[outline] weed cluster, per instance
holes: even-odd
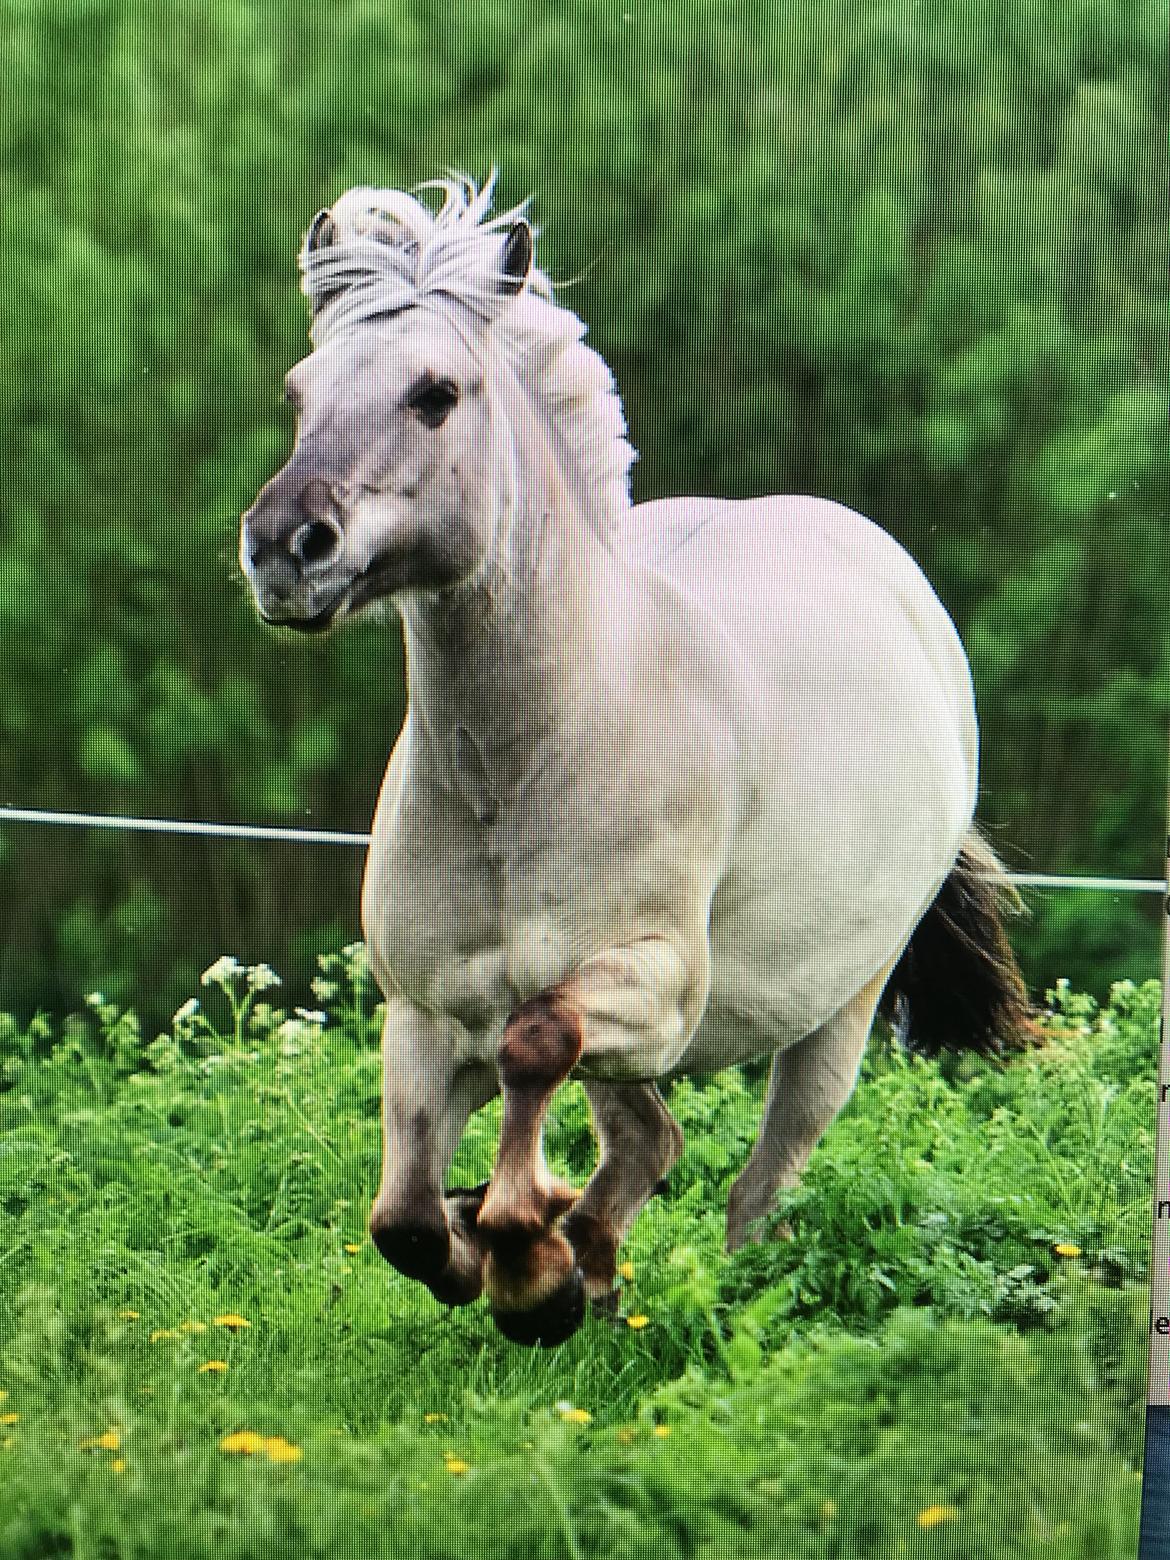
[[[894,1556],[1105,1557],[1134,1551],[1139,1490],[1159,987],[1119,983],[1103,1008],[1059,986],[1041,1023],[1046,1043],[1004,1067],[973,1059],[928,1063],[875,1038],[858,1092],[775,1217],[794,1231],[727,1257],[721,1249],[727,1188],[755,1136],[762,1082],[749,1071],[675,1083],[670,1100],[688,1141],[666,1194],[651,1201],[623,1253],[624,1324],[593,1321],[557,1351],[524,1353],[499,1338],[482,1305],[450,1313],[379,1261],[364,1232],[379,1154],[378,1012],[359,946],[323,960],[314,1009],[282,1010],[273,972],[220,959],[165,1033],[147,1040],[134,1016],[94,993],[65,1026],[0,1024],[0,1553],[15,1560],[67,1553],[199,1560],[348,1554],[482,1557],[775,1554],[857,1560]],[[547,1137],[553,1167],[580,1181],[594,1160],[583,1091],[563,1089]],[[490,1105],[470,1122],[452,1176],[472,1184],[490,1173],[499,1109]]]

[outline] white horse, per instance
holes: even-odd
[[[438,181],[440,210],[402,191],[353,188],[313,221],[300,255],[314,350],[286,376],[299,417],[294,451],[243,519],[240,559],[264,622],[315,633],[380,600],[402,615],[409,673],[409,712],[385,774],[366,868],[362,915],[372,968],[385,996],[384,1163],[370,1230],[385,1258],[453,1305],[486,1291],[501,1329],[517,1342],[555,1344],[579,1325],[586,1300],[611,1305],[618,1244],[681,1152],[682,1138],[656,1083],[775,1052],[758,1143],[729,1195],[727,1247],[756,1237],[779,1189],[792,1188],[813,1147],[851,1093],[879,998],[931,1046],[1012,1044],[1025,1014],[1025,995],[997,916],[1003,873],[973,826],[978,735],[969,670],[956,630],[917,565],[890,537],[860,515],[818,498],[684,499],[630,507],[624,419],[610,373],[534,262],[523,206],[491,219],[492,177],[481,190],[465,178]],[[542,1119],[553,1092],[570,1075],[583,1079],[599,1141],[599,1165],[580,1194],[549,1176],[542,1152]],[[503,1090],[500,1149],[490,1184],[444,1193],[444,1179],[469,1114]]]

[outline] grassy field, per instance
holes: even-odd
[[[687,1152],[626,1248],[624,1322],[591,1322],[559,1350],[524,1352],[497,1335],[482,1304],[448,1313],[381,1262],[364,1233],[378,1162],[377,1017],[357,951],[323,961],[316,1013],[283,1013],[268,972],[221,963],[166,1036],[142,1037],[135,1019],[92,994],[86,1012],[58,1027],[0,1021],[0,1391],[0,1554],[5,1560],[254,1557],[716,1557],[1132,1560],[1136,1546],[1145,1361],[1158,986],[1116,985],[1106,1008],[1061,989],[1051,995],[1047,1046],[1003,1069],[963,1058],[928,1064],[875,1039],[860,1088],[783,1211],[796,1234],[727,1258],[720,1249],[726,1188],[754,1136],[762,1080],[737,1071],[673,1087],[672,1104],[687,1134]],[[592,1161],[584,1097],[571,1085],[550,1128],[550,1161],[580,1179]],[[452,1178],[476,1181],[488,1174],[499,1115],[490,1107],[471,1123]]]

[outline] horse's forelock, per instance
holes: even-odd
[[[324,333],[377,312],[438,298],[463,306],[488,323],[507,307],[510,289],[501,285],[501,267],[509,234],[525,213],[527,201],[493,217],[489,215],[496,175],[494,169],[481,189],[465,175],[453,175],[417,187],[440,190],[444,199],[436,212],[411,192],[360,185],[344,193],[331,208],[332,241],[314,246],[311,233],[301,248],[302,289],[319,308],[323,301],[342,301],[321,324]],[[552,292],[547,280],[536,273],[530,280],[538,289]]]
[[[345,192],[330,209],[332,240],[314,248],[308,235],[299,255],[303,289],[318,309],[310,331],[315,345],[372,317],[417,306],[445,317],[466,340],[469,317],[490,329],[488,351],[500,351],[546,412],[554,442],[595,510],[598,485],[607,489],[607,511],[628,506],[628,472],[635,455],[625,438],[625,420],[612,376],[605,362],[581,341],[586,329],[576,314],[556,301],[550,278],[533,264],[520,290],[502,283],[502,267],[510,233],[526,217],[527,201],[490,216],[496,173],[494,168],[481,188],[465,174],[452,175],[416,187],[440,191],[443,199],[436,211],[410,192],[361,185]],[[608,516],[594,518],[607,530]]]

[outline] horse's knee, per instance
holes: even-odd
[[[553,1086],[566,1077],[579,1058],[584,1038],[580,1015],[568,1002],[554,993],[535,997],[521,1005],[508,1020],[497,1054],[499,1077],[505,1089],[541,1089]]]

